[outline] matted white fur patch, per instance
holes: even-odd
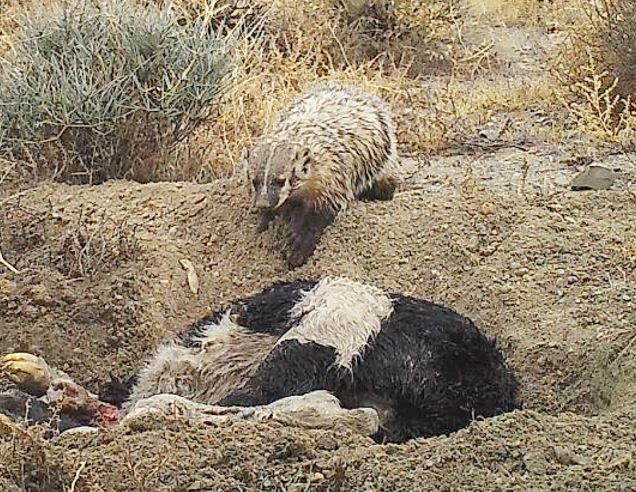
[[[219,323],[208,322],[200,328],[200,334],[194,337],[193,336],[194,341],[200,343],[202,349],[213,343],[226,343],[230,341],[233,335],[239,332],[245,331],[245,328],[235,323],[231,316],[231,309],[227,309],[223,314],[218,322]]]
[[[312,342],[335,349],[337,353],[336,363],[344,367],[351,368],[354,358],[358,356],[369,342],[379,333],[382,321],[388,318],[393,312],[393,305],[388,295],[378,288],[340,277],[326,277],[308,292],[304,292],[300,301],[294,305],[290,312],[291,318],[297,320],[297,324],[278,340],[278,344],[292,339],[303,343]]]
[[[277,340],[274,336],[254,332],[236,323],[232,318],[230,310],[227,310],[216,323],[211,321],[202,326],[199,334],[194,338],[201,346],[185,347],[174,341],[170,341],[160,346],[155,355],[145,367],[141,369],[138,380],[125,407],[127,409],[141,399],[163,393],[175,394],[205,404],[211,404],[220,400],[245,383],[274,346]]]

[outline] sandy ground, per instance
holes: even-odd
[[[38,447],[48,471],[30,479],[37,490],[62,490],[83,461],[83,490],[111,490],[112,477],[131,465],[142,478],[126,475],[116,490],[239,490],[243,488],[275,488],[286,481],[304,483],[317,473],[315,486],[353,488],[407,489],[414,479],[437,491],[443,484],[463,490],[483,482],[506,489],[515,486],[575,487],[626,490],[636,485],[636,427],[631,423],[636,409],[635,301],[636,297],[636,233],[633,227],[636,197],[624,187],[636,177],[634,156],[624,156],[611,165],[622,170],[615,191],[573,192],[557,183],[577,171],[550,158],[513,150],[457,162],[457,156],[423,162],[405,161],[410,178],[392,202],[354,204],[325,235],[313,259],[301,269],[289,273],[279,254],[280,240],[276,230],[257,236],[255,219],[245,212],[249,198],[234,179],[206,185],[164,183],[147,185],[115,181],[95,188],[47,184],[6,201],[7,219],[1,226],[4,255],[21,273],[2,277],[2,352],[26,350],[41,354],[95,391],[111,376],[130,377],[162,338],[185,329],[190,322],[233,299],[253,293],[278,279],[344,275],[453,306],[497,338],[522,380],[525,410],[478,424],[453,436],[383,449],[362,438],[241,424],[245,433],[230,428],[161,430],[137,434],[104,433],[90,439],[69,437],[47,444],[8,439],[0,449],[8,481],[24,476],[24,465],[34,466],[33,446]],[[69,239],[82,235],[109,252],[86,263],[89,276],[73,278],[78,260],[69,250]],[[180,259],[191,260],[201,283],[197,296],[190,291]],[[345,464],[335,479],[324,472],[336,458]],[[270,456],[278,446],[292,448],[278,461]],[[219,468],[201,466],[214,459],[225,464]],[[335,443],[337,450],[320,448],[324,441]],[[186,488],[200,482],[202,489]]]
[[[378,446],[359,436],[244,423],[202,428],[180,420],[144,432],[106,431],[89,435],[65,435],[45,441],[36,431],[0,434],[0,490],[71,491],[348,490],[636,490],[636,231],[633,226],[636,215],[636,155],[614,155],[598,161],[618,172],[612,190],[573,192],[566,186],[586,161],[574,159],[569,146],[555,147],[536,142],[517,146],[463,146],[451,155],[403,159],[403,185],[392,202],[356,203],[329,228],[309,264],[290,273],[281,257],[278,230],[257,235],[255,218],[246,212],[249,196],[236,178],[207,184],[110,182],[94,187],[45,183],[28,190],[1,192],[0,245],[5,258],[20,271],[16,275],[0,269],[0,352],[28,351],[40,354],[95,392],[112,378],[132,377],[160,341],[230,301],[258,291],[276,280],[342,275],[448,305],[468,316],[496,338],[521,379],[524,410],[479,422],[455,434],[396,446]],[[544,35],[516,30],[499,54],[511,74],[536,77],[540,47],[547,43]],[[520,127],[543,122],[543,115],[528,112],[493,116],[492,127],[505,117]],[[191,260],[200,282],[197,294],[190,290],[182,260]]]

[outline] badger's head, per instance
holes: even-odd
[[[246,162],[248,178],[251,183],[253,195],[253,207],[258,210],[275,210],[282,206],[290,197],[294,190],[298,189],[310,174],[312,158],[310,149],[306,145],[284,142],[266,142],[257,145],[251,149],[244,152],[244,158]]]

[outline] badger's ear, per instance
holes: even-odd
[[[307,177],[311,173],[312,169],[313,157],[310,149],[306,146],[301,146],[297,151],[295,156],[294,171],[295,175],[299,177]]]

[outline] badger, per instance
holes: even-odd
[[[183,334],[161,345],[140,371],[126,398],[103,390],[98,401],[89,405],[81,389],[74,388],[72,392],[80,403],[74,405],[75,419],[68,426],[118,419],[113,408],[120,407],[124,414],[138,402],[153,395],[172,394],[200,403],[224,406],[252,407],[315,391],[327,391],[348,409],[371,408],[379,415],[379,427],[372,437],[378,442],[403,442],[409,439],[450,433],[468,425],[474,418],[494,416],[517,408],[517,379],[495,343],[469,319],[446,307],[405,295],[386,292],[376,287],[341,277],[326,277],[319,281],[280,282],[257,294],[238,301],[198,322]],[[43,394],[56,377],[70,381],[66,375],[57,374],[43,362],[35,363],[23,353],[6,356],[2,368],[24,390],[35,396]]]
[[[289,222],[291,249],[287,259],[291,267],[302,266],[313,253],[323,231],[348,204],[356,199],[367,200],[392,200],[397,184],[396,169],[397,158],[396,133],[391,113],[383,99],[354,87],[331,82],[315,86],[297,98],[277,119],[271,131],[264,136],[250,149],[244,151],[243,156],[253,195],[252,207],[260,216],[259,232],[264,232],[277,214]]]

